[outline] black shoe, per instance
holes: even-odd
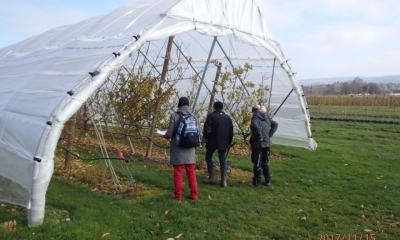
[[[259,185],[257,183],[253,182],[248,184],[253,187],[258,187]]]

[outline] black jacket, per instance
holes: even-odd
[[[252,117],[250,126],[251,132],[250,144],[252,149],[258,149],[262,148],[269,147],[271,146],[271,142],[270,139],[276,131],[278,127],[278,123],[270,118],[268,113],[263,112],[259,111],[255,111],[254,113],[253,111],[253,117]]]
[[[216,149],[221,150],[228,150],[228,149],[232,142],[233,136],[233,125],[231,117],[223,112],[222,110],[216,110],[208,115],[204,124],[203,133],[203,137],[206,141],[206,148]]]

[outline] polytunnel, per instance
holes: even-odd
[[[217,69],[209,64],[210,59],[218,59],[227,68],[233,68],[246,62],[252,64],[254,70],[250,78],[263,81],[263,76],[270,76],[266,81],[270,85],[269,104],[279,111],[274,118],[279,124],[279,128],[274,137],[274,143],[306,148],[314,150],[317,146],[311,135],[310,119],[304,94],[285,58],[279,44],[271,35],[259,8],[253,0],[144,0],[117,9],[105,16],[91,18],[72,25],[58,27],[36,36],[0,49],[0,201],[27,207],[28,211],[28,225],[33,226],[42,224],[44,217],[46,191],[53,173],[56,146],[64,125],[96,90],[104,83],[111,72],[117,69],[138,52],[144,44],[165,40],[174,35],[177,42],[185,43],[184,53],[191,57],[194,68],[202,72],[205,86],[210,83]]]

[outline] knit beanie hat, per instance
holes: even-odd
[[[213,107],[217,110],[222,110],[223,108],[223,103],[219,101],[215,102],[214,101]]]
[[[189,106],[189,99],[186,97],[182,97],[179,99],[178,108],[180,108],[182,106]]]

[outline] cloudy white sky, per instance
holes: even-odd
[[[297,79],[344,77],[368,77],[392,75],[400,75],[400,5],[400,1],[396,0],[290,0],[283,1],[270,0],[256,0],[266,17],[271,33],[280,44],[293,71],[297,73]],[[132,1],[130,0],[0,0],[0,48],[23,40],[58,26],[75,23],[87,18],[100,15],[104,15],[118,7]]]

